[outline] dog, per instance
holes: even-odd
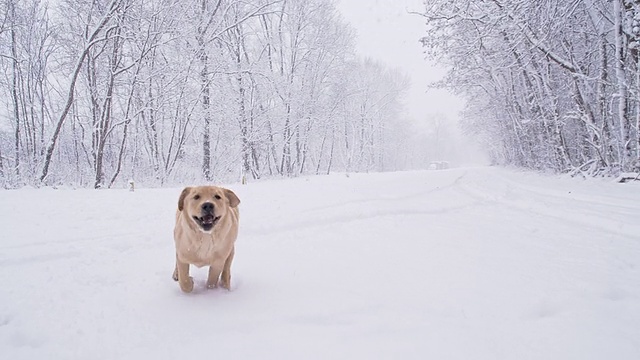
[[[182,291],[188,293],[192,292],[194,285],[193,279],[189,275],[190,264],[199,267],[209,266],[207,285],[208,289],[217,287],[219,282],[224,289],[231,290],[231,266],[235,253],[235,242],[238,234],[239,220],[239,208],[240,200],[232,190],[214,186],[198,186],[196,187],[187,187],[181,192],[178,202],[174,232],[174,236],[176,252],[176,262],[173,275],[173,279],[178,282]]]

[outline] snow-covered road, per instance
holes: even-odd
[[[319,176],[229,186],[241,197],[241,227],[232,274],[233,290],[205,290],[206,269],[192,270],[197,287],[193,294],[183,294],[171,278],[174,262],[172,227],[179,189],[103,190],[34,190],[0,191],[0,359],[175,359],[179,358],[274,359],[595,359],[640,360],[640,185],[544,176],[494,168],[469,168],[435,171]]]

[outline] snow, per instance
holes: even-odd
[[[206,268],[191,270],[197,285],[193,294],[183,294],[171,278],[174,262],[172,231],[179,189],[97,190],[28,189],[0,191],[0,353],[3,359],[174,359],[178,358],[291,359],[640,359],[640,184],[588,179],[588,181],[494,168],[464,168],[447,170],[322,176],[227,185],[241,197],[241,226],[232,273],[232,291],[205,289]]]

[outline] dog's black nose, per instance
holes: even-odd
[[[202,203],[201,210],[207,213],[212,213],[214,209],[214,207],[213,203],[207,202],[203,204]]]

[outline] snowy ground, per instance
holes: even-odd
[[[640,359],[640,185],[558,178],[491,168],[469,168],[443,171],[337,175],[231,185],[241,199],[241,229],[233,271],[233,291],[205,290],[206,269],[195,270],[196,292],[185,296],[171,278],[174,262],[172,231],[174,211],[180,189],[102,190],[36,190],[0,191],[0,355],[1,359],[204,359],[563,359]]]

